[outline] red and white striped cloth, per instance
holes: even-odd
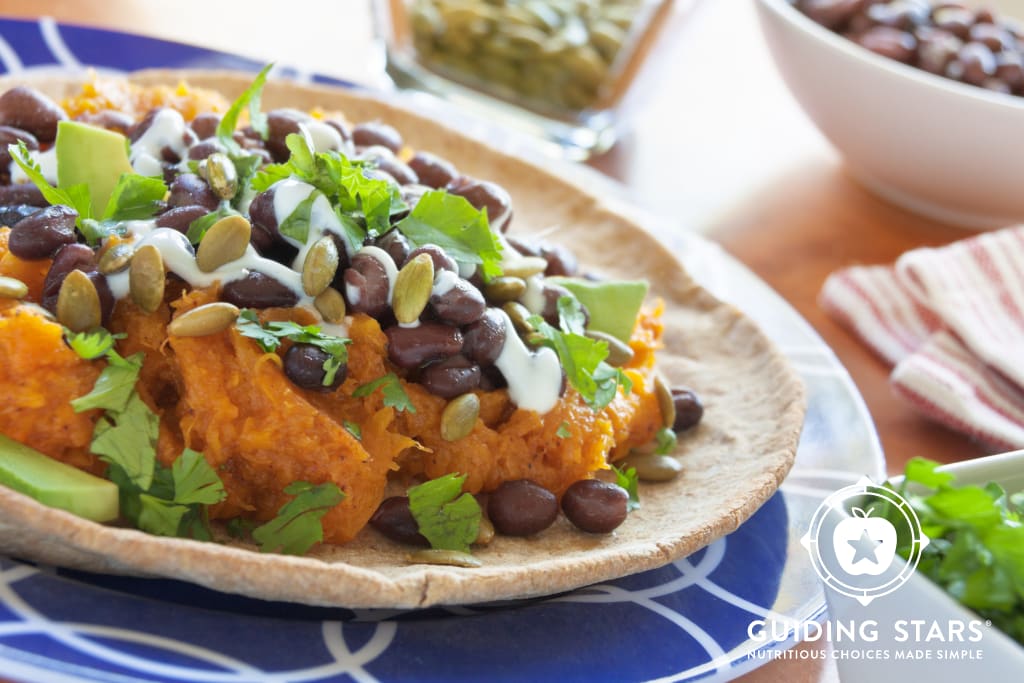
[[[890,378],[894,389],[927,416],[1000,449],[1024,448],[1024,225],[980,235],[939,248],[921,248],[906,253],[892,266],[855,266],[835,272],[825,282],[818,301],[828,314],[855,333],[894,368]]]

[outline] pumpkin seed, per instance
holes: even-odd
[[[98,270],[105,275],[108,275],[122,271],[127,268],[134,253],[134,249],[130,244],[124,243],[120,243],[107,249],[103,254],[98,263]]]
[[[102,313],[99,295],[94,284],[84,272],[76,269],[70,272],[64,280],[59,291],[56,307],[58,321],[63,325],[74,332],[87,331],[100,325],[102,321]]]
[[[210,187],[217,196],[223,200],[231,200],[238,193],[239,185],[237,171],[233,163],[228,156],[220,152],[215,152],[207,157],[203,163],[201,171],[203,176],[207,181]]]
[[[450,442],[460,440],[471,433],[479,416],[480,404],[479,398],[474,393],[466,393],[451,400],[442,412],[440,427],[440,432],[443,439]]]
[[[507,277],[514,277],[524,279],[543,273],[547,268],[548,264],[547,260],[541,257],[527,256],[510,260],[501,264],[503,275]]]
[[[608,355],[605,360],[610,365],[614,367],[620,367],[625,365],[633,359],[634,353],[631,347],[623,342],[615,336],[596,330],[586,330],[585,335],[590,338],[600,341],[604,341],[608,347]]]
[[[536,331],[529,319],[532,315],[528,309],[520,303],[514,301],[505,303],[501,309],[508,315],[517,331],[521,334],[526,335]]]
[[[20,305],[22,310],[29,309],[36,314],[50,321],[56,322],[57,320],[56,316],[50,311],[35,303],[28,302],[24,302]]]
[[[624,32],[619,27],[612,23],[607,21],[598,21],[591,30],[590,35],[592,44],[598,51],[606,62],[611,64],[622,45],[625,39]]]
[[[20,299],[26,296],[28,292],[28,286],[18,279],[4,276],[0,276],[0,298]]]
[[[146,313],[151,313],[156,310],[163,301],[166,278],[162,256],[158,248],[153,245],[145,245],[137,250],[131,260],[129,268],[129,288],[132,300]]]
[[[653,453],[645,454],[635,454],[631,452],[618,466],[622,469],[632,467],[636,469],[638,479],[647,482],[662,482],[671,480],[677,477],[683,469],[680,463],[671,456]]]
[[[489,302],[500,304],[517,300],[524,294],[527,288],[526,282],[522,278],[503,276],[494,279],[485,286],[484,291],[485,296]]]
[[[472,544],[477,545],[489,545],[495,536],[495,530],[493,525],[486,516],[481,516],[477,537]]]
[[[200,242],[196,256],[197,266],[204,272],[211,272],[224,265],[242,257],[248,248],[251,236],[251,226],[248,220],[240,215],[232,215],[222,218],[212,225]]]
[[[333,238],[329,235],[321,238],[310,247],[304,260],[301,274],[303,290],[307,295],[316,297],[329,287],[336,275],[340,260],[337,246]]]
[[[173,319],[167,327],[167,332],[172,335],[182,337],[194,337],[211,335],[225,330],[235,322],[240,313],[238,307],[226,302],[214,302],[191,309]]]
[[[346,313],[346,305],[343,296],[334,288],[328,287],[314,298],[314,305],[325,321],[332,324],[339,324],[344,320]]]
[[[392,306],[396,320],[401,324],[410,324],[416,321],[428,303],[432,291],[434,276],[434,267],[433,262],[429,254],[421,253],[404,265],[398,273],[394,287],[392,299]]]
[[[454,550],[432,549],[423,549],[409,554],[408,558],[409,562],[427,564],[454,566],[466,568],[478,568],[482,566],[482,562],[470,554],[463,552]]]
[[[668,382],[661,373],[655,373],[654,386],[655,393],[663,418],[663,426],[668,429],[672,429],[676,419],[676,409],[670,386]]]

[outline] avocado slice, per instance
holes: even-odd
[[[129,160],[127,139],[117,132],[73,121],[59,121],[56,140],[58,187],[65,188],[84,183],[88,186],[94,216],[100,217],[103,213],[113,190],[122,174],[134,172]]]
[[[114,483],[80,470],[49,457],[31,448],[0,434],[0,484],[25,494],[46,505],[62,509],[84,518],[99,522],[111,521],[119,517],[119,491]]]
[[[559,277],[549,277],[549,281],[563,286],[575,295],[580,302],[587,308],[590,318],[588,328],[607,333],[628,344],[631,336],[641,307],[649,288],[648,281],[593,281],[579,278]]]

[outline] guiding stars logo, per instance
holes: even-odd
[[[835,591],[854,598],[865,606],[876,598],[894,591],[905,583],[913,573],[929,540],[922,531],[920,522],[909,502],[891,489],[873,484],[868,478],[862,478],[858,483],[836,491],[822,502],[813,515],[808,533],[800,541],[808,551],[813,567],[820,578]],[[897,554],[898,547],[908,549],[907,557]]]

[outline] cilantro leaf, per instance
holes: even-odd
[[[233,134],[237,126],[242,110],[248,107],[250,116],[250,124],[265,140],[268,134],[266,116],[260,110],[262,91],[273,64],[266,64],[247,89],[235,100],[221,119],[216,130],[216,136],[223,146],[231,152],[240,153],[241,149],[233,138]]]
[[[86,332],[73,332],[65,328],[65,338],[69,346],[82,358],[86,360],[93,360],[104,356],[113,349],[115,341],[126,336],[122,334],[113,335],[104,328],[97,328]]]
[[[106,238],[112,235],[123,235],[127,234],[127,227],[122,221],[109,220],[99,221],[89,218],[81,219],[81,224],[78,228],[85,238],[88,245],[94,247],[98,245]]]
[[[272,352],[279,348],[283,339],[315,346],[329,355],[322,365],[326,375],[322,382],[324,386],[331,386],[338,372],[347,361],[347,347],[352,340],[322,333],[319,326],[313,325],[303,326],[290,321],[273,321],[261,324],[254,310],[243,309],[235,326],[242,335],[254,339],[265,352]]]
[[[502,273],[500,266],[502,244],[488,224],[486,211],[477,210],[465,198],[439,190],[425,192],[408,216],[397,224],[398,229],[417,247],[434,243],[459,262],[480,264],[485,278],[489,279]]]
[[[556,434],[558,437],[564,439],[573,436],[568,423],[569,422],[563,421],[556,430]]]
[[[474,496],[469,493],[462,493],[462,487],[467,475],[449,474],[411,488],[408,492],[410,510],[417,523],[420,532],[428,541],[432,548],[469,552],[470,544],[477,538],[482,512]]]
[[[322,517],[332,508],[341,502],[345,496],[336,484],[330,482],[314,486],[311,482],[297,481],[285,488],[284,492],[295,497],[281,508],[274,519],[252,530],[252,537],[260,546],[261,552],[278,552],[288,554],[303,554],[311,547],[323,539]]]
[[[234,210],[228,202],[223,202],[217,209],[192,221],[187,231],[186,236],[190,243],[197,244],[201,241],[210,227],[222,218],[233,215],[240,215],[238,211]]]
[[[415,406],[402,387],[400,380],[395,373],[390,373],[360,386],[353,391],[352,396],[359,398],[368,396],[378,389],[382,388],[384,406],[393,407],[399,411],[416,412]]]
[[[158,535],[173,537],[178,536],[183,517],[189,512],[189,507],[159,498],[146,493],[139,493],[138,500],[140,505],[136,523],[141,530]]]
[[[126,220],[147,219],[153,216],[161,207],[161,202],[169,189],[162,179],[127,173],[123,173],[120,177],[112,192],[102,216],[102,220],[122,221]]]
[[[955,478],[953,474],[946,472],[938,472],[939,463],[920,457],[913,457],[907,463],[905,473],[905,482],[916,482],[933,489],[940,489],[949,485]]]
[[[148,407],[136,393],[132,392],[127,400],[124,410],[116,413],[109,412],[96,423],[90,449],[104,461],[120,467],[135,486],[144,491],[150,488],[153,478],[155,467],[156,444],[159,428],[159,418]]]
[[[616,484],[627,491],[629,498],[627,504],[627,510],[631,511],[640,507],[638,488],[638,475],[635,467],[628,467],[623,471],[613,465],[611,467],[616,476]]]
[[[52,205],[64,205],[75,209],[78,213],[77,223],[81,228],[81,220],[92,217],[91,197],[86,184],[80,184],[65,188],[58,188],[50,185],[42,173],[38,163],[33,157],[24,142],[20,140],[17,144],[10,144],[7,149],[12,160],[19,166],[29,179],[40,191],[45,199]]]
[[[89,393],[70,402],[73,409],[78,412],[97,408],[120,413],[126,410],[129,401],[133,395],[136,381],[142,366],[143,354],[139,353],[124,359],[109,347],[105,353],[109,365],[103,370]]]
[[[676,433],[671,428],[663,428],[656,433],[656,448],[655,453],[661,455],[671,453],[678,446],[678,441]]]
[[[313,204],[323,194],[315,190],[304,199],[295,208],[281,223],[278,229],[281,235],[292,238],[301,244],[306,244],[310,228],[310,221]]]
[[[361,428],[358,424],[344,419],[343,424],[344,428],[355,438],[361,441]]]
[[[196,504],[212,505],[221,502],[227,496],[222,482],[214,470],[202,454],[186,447],[181,454],[174,462],[171,468],[174,486],[174,502],[185,505]]]

